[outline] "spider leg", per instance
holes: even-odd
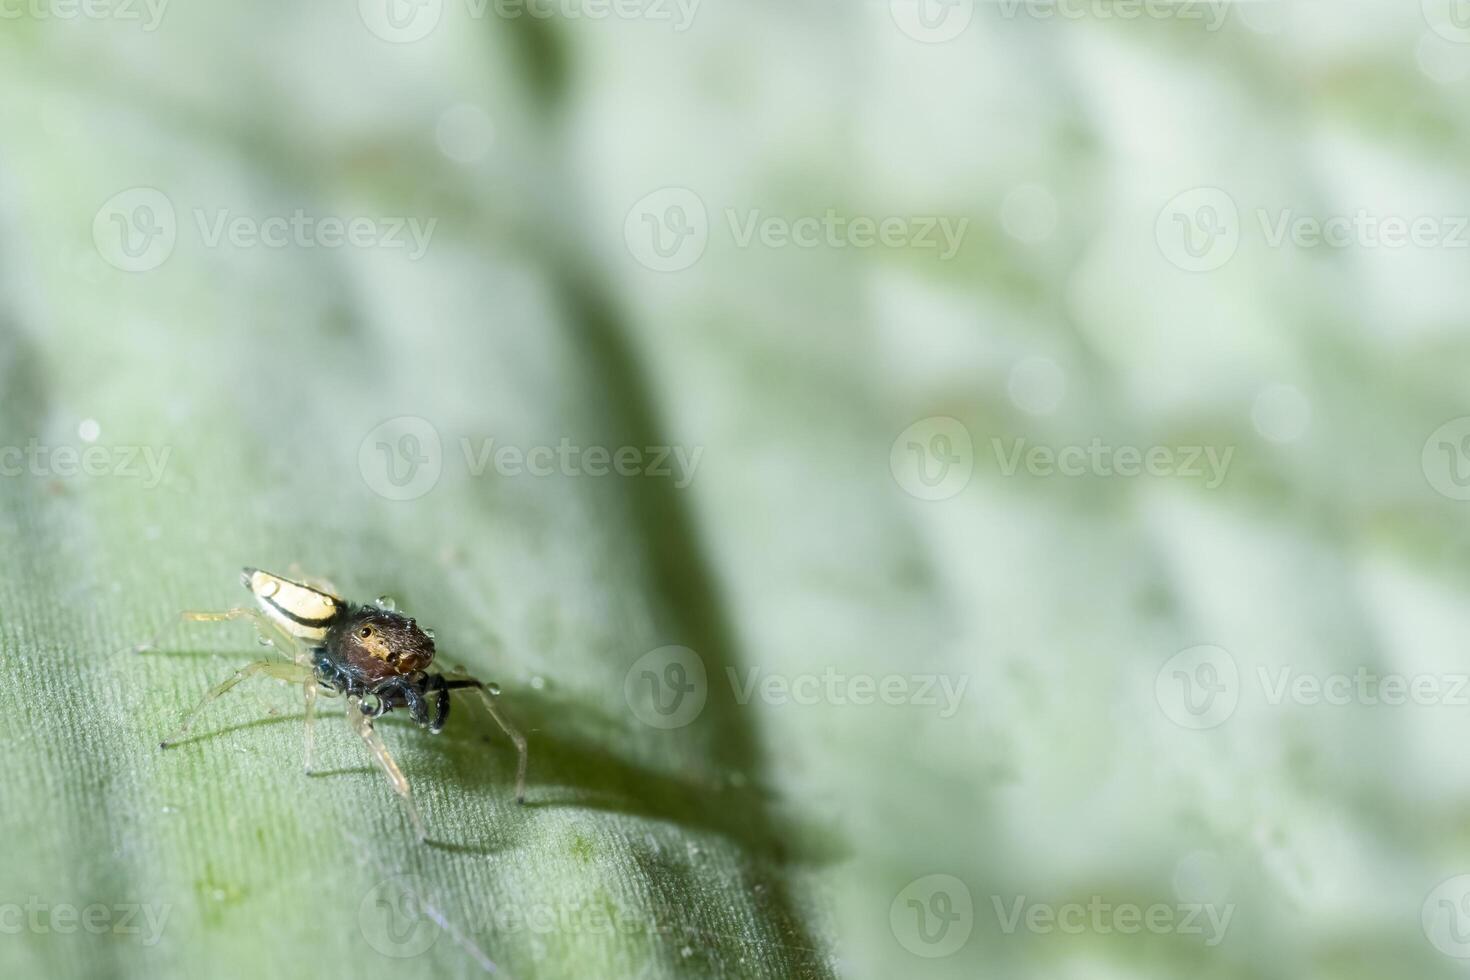
[[[287,574],[294,580],[314,589],[333,595],[340,595],[340,591],[329,579],[307,575],[299,562],[294,562],[287,568]]]
[[[436,674],[430,674],[425,680],[423,692],[426,697],[434,697],[434,716],[428,723],[431,734],[437,734],[441,732],[445,725],[449,716],[451,704],[448,685],[444,677]]]
[[[472,677],[459,676],[451,678],[445,677],[445,690],[472,689],[477,691],[484,706],[490,715],[515,745],[518,755],[516,786],[516,798],[518,803],[525,803],[525,782],[528,760],[527,742],[524,736],[504,718],[495,705],[493,697],[482,682]]]
[[[378,684],[371,692],[379,697],[385,706],[385,713],[391,695],[397,695],[402,698],[414,722],[420,725],[427,725],[429,721],[426,705],[419,686],[407,678],[395,677]]]
[[[382,770],[405,807],[409,818],[420,841],[426,840],[425,829],[412,797],[409,783],[373,726],[372,718],[362,711],[360,698],[354,695],[348,698],[346,717],[350,729],[361,738],[369,752]]]
[[[178,619],[166,626],[148,642],[132,647],[133,653],[143,653],[155,649],[160,640],[184,624],[191,622],[223,622],[246,619],[254,624],[259,635],[288,658],[299,664],[308,663],[308,655],[305,647],[296,639],[258,609],[246,607],[236,607],[220,612],[186,611],[181,613]]]
[[[311,775],[313,768],[314,742],[314,729],[319,685],[314,674],[304,685],[305,703],[304,738],[304,770],[306,774]]]
[[[160,748],[166,748],[182,739],[188,732],[194,721],[203,709],[215,700],[227,693],[243,681],[257,674],[262,674],[297,683],[304,682],[309,676],[299,664],[286,664],[275,661],[255,661],[241,668],[224,681],[209,690],[200,701],[184,717],[178,730],[160,743]]]

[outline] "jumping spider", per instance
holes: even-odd
[[[258,674],[302,684],[305,694],[305,771],[311,773],[317,695],[347,697],[346,723],[361,740],[401,800],[421,841],[425,836],[423,823],[413,802],[408,781],[374,729],[374,720],[397,708],[405,708],[413,721],[437,735],[450,715],[450,691],[473,690],[518,751],[516,799],[523,804],[527,761],[526,739],[495,708],[498,687],[466,675],[429,673],[435,654],[434,635],[381,599],[378,604],[358,605],[339,597],[328,583],[296,581],[253,568],[245,568],[241,579],[259,608],[238,607],[222,612],[184,612],[181,622],[218,622],[242,619],[253,621],[262,639],[290,658],[290,663],[267,659],[249,663],[212,689],[185,715],[179,730],[160,744],[165,749],[183,739],[201,710],[243,681]],[[141,652],[154,644],[136,648]]]

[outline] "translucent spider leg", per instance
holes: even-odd
[[[334,595],[339,595],[340,591],[332,581],[326,578],[309,576],[299,562],[293,562],[287,569],[288,576],[300,583],[322,592]]]
[[[263,620],[264,616],[252,609],[237,607],[226,611],[211,613],[191,611],[181,612],[178,617],[163,627],[149,640],[143,643],[133,645],[129,650],[139,654],[155,650],[160,642],[188,622],[205,621],[225,621],[256,616]],[[261,624],[257,623],[258,630]]]
[[[308,665],[310,656],[306,646],[258,609],[243,607],[237,607],[220,612],[185,611],[150,641],[134,648],[134,652],[141,653],[153,649],[164,636],[186,623],[195,622],[224,622],[247,619],[253,623],[259,636],[305,672],[299,679],[304,684],[306,707],[304,725],[304,769],[309,774],[312,769],[314,741],[315,704],[317,689],[314,672]],[[228,682],[221,694],[234,685]],[[294,672],[291,679],[298,679]],[[182,730],[175,739],[183,734]]]
[[[178,730],[160,743],[160,748],[167,748],[181,740],[188,732],[199,714],[212,702],[227,693],[243,681],[257,674],[263,674],[296,683],[302,683],[312,676],[309,670],[298,664],[289,664],[276,661],[255,661],[241,668],[228,678],[209,690],[197,705],[185,715]]]
[[[445,688],[449,690],[464,689],[474,689],[479,695],[487,711],[516,747],[518,758],[516,785],[516,802],[523,804],[525,800],[525,784],[528,762],[528,751],[526,738],[505,719],[494,703],[494,697],[484,683],[475,678],[462,675],[446,676]]]
[[[243,607],[236,607],[222,612],[185,611],[181,613],[178,619],[163,628],[152,640],[132,648],[134,653],[143,653],[155,649],[161,640],[184,624],[192,622],[224,622],[244,619],[253,622],[259,635],[287,657],[299,664],[304,664],[310,659],[303,645],[258,609]]]
[[[345,716],[350,729],[361,738],[369,752],[382,770],[402,802],[419,840],[426,840],[426,833],[422,820],[413,801],[409,783],[373,726],[373,719],[361,710],[361,699],[355,696],[349,696]]]
[[[309,775],[313,772],[314,741],[314,729],[319,685],[313,672],[309,680],[304,683],[305,703],[304,742],[304,772]]]

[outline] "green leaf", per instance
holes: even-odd
[[[23,906],[22,942],[0,942],[0,971],[10,976],[317,975],[324,970],[372,976],[828,976],[831,947],[808,872],[835,859],[831,825],[782,815],[769,741],[721,683],[689,726],[665,731],[638,721],[625,694],[625,675],[643,654],[674,643],[697,651],[713,679],[741,656],[694,491],[665,477],[517,476],[471,472],[481,445],[661,447],[692,436],[671,428],[613,294],[517,221],[542,221],[479,174],[465,174],[432,150],[435,108],[480,99],[500,110],[495,139],[511,156],[534,157],[546,135],[513,124],[525,87],[511,78],[460,91],[445,70],[420,112],[404,94],[362,131],[311,132],[304,100],[289,108],[174,84],[197,55],[161,46],[148,66],[77,39],[27,42],[3,41],[6,84],[24,78],[36,96],[4,109],[6,198],[0,445],[26,450],[26,472],[4,479],[0,626],[6,683],[0,687],[0,834],[14,845],[0,871],[0,900]],[[280,682],[252,680],[209,708],[185,743],[163,753],[157,743],[209,686],[263,653],[247,624],[190,625],[147,656],[128,651],[188,609],[221,610],[249,599],[237,581],[242,564],[284,572],[297,564],[363,602],[385,592],[437,633],[440,659],[502,684],[501,707],[531,738],[530,794],[524,808],[512,800],[514,755],[494,724],[468,699],[437,738],[394,716],[378,726],[411,781],[432,840],[417,844],[389,788],[328,701],[318,728],[318,774],[302,773],[302,693]],[[299,207],[316,215],[437,217],[432,253],[420,263],[397,251],[210,247],[207,236],[218,215],[290,215]],[[92,244],[93,216],[113,195],[135,186],[161,189],[175,210],[178,245],[159,267],[129,274]],[[398,415],[425,418],[438,434],[439,481],[416,500],[387,500],[371,431]],[[195,14],[179,11],[159,43],[205,30]],[[67,454],[92,448],[104,475],[72,474]],[[478,71],[503,40],[451,60]],[[85,910],[102,934],[68,923],[66,905]],[[381,67],[393,61],[367,36]]]

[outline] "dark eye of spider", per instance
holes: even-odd
[[[366,638],[372,636],[372,629],[368,627],[365,627],[360,630],[360,636]]]

